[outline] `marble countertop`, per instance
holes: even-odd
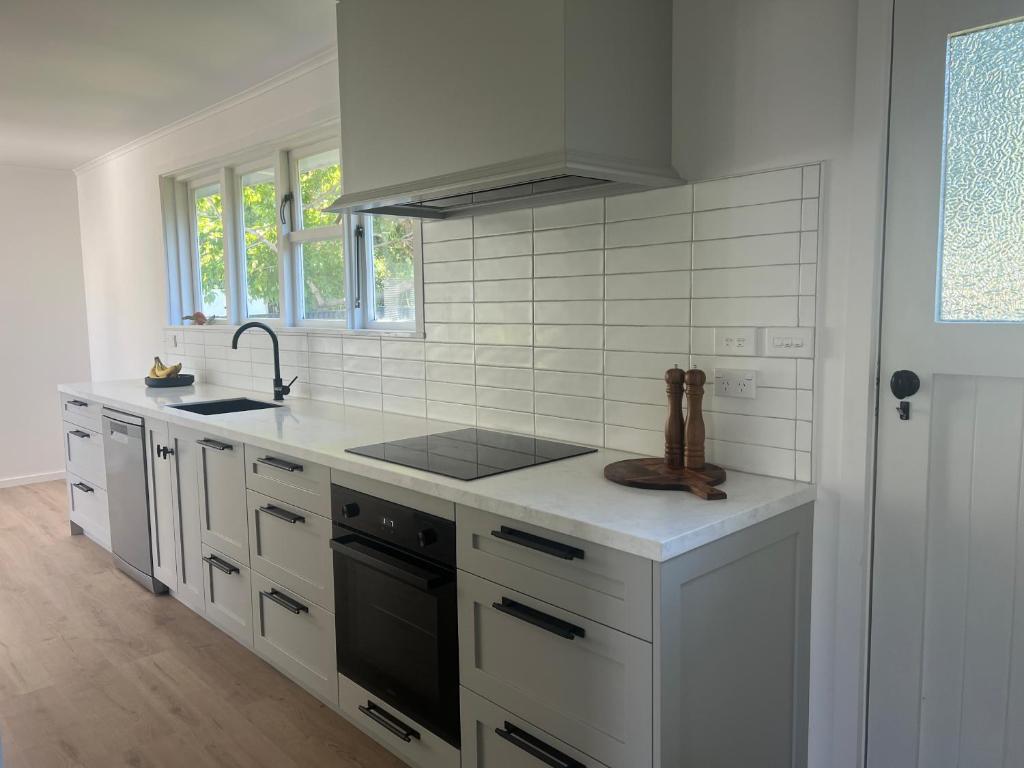
[[[687,493],[642,490],[624,487],[605,480],[601,471],[605,465],[634,455],[608,450],[472,481],[462,481],[344,452],[349,448],[466,426],[297,398],[286,399],[284,407],[212,416],[203,416],[166,407],[172,404],[246,396],[267,401],[267,394],[205,384],[173,389],[148,389],[141,380],[60,385],[59,391],[149,418],[155,418],[229,439],[246,442],[390,484],[470,506],[661,562],[815,499],[814,485],[732,471],[723,487],[729,499],[707,502]]]

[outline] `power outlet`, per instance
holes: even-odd
[[[727,369],[717,368],[714,371],[714,391],[716,397],[729,397],[747,399],[756,399],[756,370]]]
[[[779,327],[777,328],[764,328],[763,354],[767,357],[812,358],[814,351],[814,329],[807,327]]]
[[[715,354],[725,356],[756,356],[758,352],[757,347],[757,328],[742,328],[724,327],[715,329]]]

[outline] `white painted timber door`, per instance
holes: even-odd
[[[1024,434],[1024,24],[1023,0],[895,0],[891,112],[886,219],[866,764],[871,768],[1018,768],[1024,765],[1024,523],[1022,477]],[[912,394],[915,376],[905,373],[894,382],[908,412],[901,414],[889,380],[897,370],[916,373],[920,390]]]

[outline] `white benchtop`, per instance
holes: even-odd
[[[239,397],[270,400],[266,394],[206,384],[183,388],[148,389],[141,380],[60,385],[59,391],[139,415],[200,430],[208,434],[258,445],[385,483],[406,488],[515,519],[662,562],[815,499],[814,485],[732,471],[721,488],[729,495],[727,500],[705,501],[688,493],[632,489],[615,484],[602,477],[603,466],[634,455],[608,450],[472,481],[458,480],[345,452],[347,448],[460,428],[465,426],[297,398],[286,399],[284,407],[205,417],[165,406],[174,404]]]

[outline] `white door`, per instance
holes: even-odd
[[[1022,509],[1022,469],[1024,437],[1024,21],[1024,0],[895,0],[891,113],[882,316],[881,365],[867,745],[868,768],[1024,767],[1024,513]],[[889,379],[899,369],[917,374],[921,390],[906,399],[909,419],[902,419]]]

